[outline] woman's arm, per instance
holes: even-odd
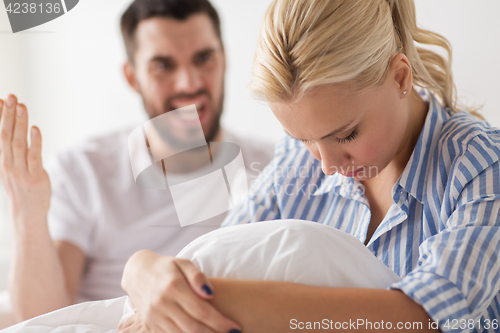
[[[268,332],[279,333],[302,328],[308,331],[323,331],[327,329],[356,329],[363,332],[378,332],[390,329],[396,329],[401,325],[405,328],[412,327],[404,332],[441,332],[430,328],[432,321],[423,308],[401,292],[397,290],[367,289],[357,288],[335,288],[317,287],[278,281],[262,281],[209,278],[209,282],[213,285],[215,297],[210,301],[221,313],[239,323],[245,333],[257,333]],[[307,329],[308,322],[312,329]]]
[[[360,331],[370,332],[370,322],[374,331],[380,332],[389,325],[396,330],[400,324],[407,329],[409,324],[415,332],[440,332],[436,329],[432,330],[430,326],[433,322],[421,306],[414,302],[403,293],[396,290],[316,287],[293,283],[277,281],[262,281],[215,278],[207,278],[188,260],[170,257],[162,257],[150,251],[140,251],[130,258],[125,268],[122,284],[123,288],[128,292],[142,322],[156,332],[191,332],[194,328],[210,332],[230,332],[232,328],[241,329],[243,333],[288,332],[292,329],[299,329],[309,323],[320,322],[323,330],[326,325],[338,325],[342,328],[353,328],[355,323]],[[202,286],[209,286],[213,294],[206,294]]]

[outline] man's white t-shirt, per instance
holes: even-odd
[[[223,214],[196,224],[181,227],[175,209],[172,197],[169,190],[142,189],[135,183],[131,167],[128,146],[128,136],[132,130],[127,129],[83,143],[58,155],[48,163],[47,168],[51,181],[52,196],[48,219],[50,234],[53,239],[70,242],[83,250],[87,258],[80,286],[78,301],[94,300],[118,297],[125,294],[120,285],[124,266],[129,257],[138,250],[148,249],[160,254],[174,256],[191,241],[202,235],[219,227],[225,215]],[[248,179],[253,181],[273,157],[273,145],[239,138],[224,130],[222,141],[235,143],[241,148]]]

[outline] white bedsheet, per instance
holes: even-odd
[[[126,295],[122,297],[108,300],[81,303],[58,310],[49,313],[23,322],[5,329],[0,332],[15,332],[38,333],[92,333],[96,332],[103,333],[111,333],[115,331],[121,319],[125,318],[134,313]]]
[[[227,227],[213,231],[198,238],[186,246],[177,256],[192,260],[207,276],[243,279],[278,280],[320,286],[374,288],[385,289],[391,284],[400,280],[398,276],[382,263],[357,239],[352,236],[333,228],[312,222],[297,220],[278,220]],[[56,333],[114,332],[120,321],[134,313],[126,296],[116,299],[78,304],[43,315],[3,330],[2,333],[21,332]]]

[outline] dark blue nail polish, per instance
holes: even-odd
[[[228,332],[230,333],[243,333],[239,330],[237,329],[233,329]]]
[[[208,295],[210,296],[213,295],[213,292],[210,287],[206,284],[202,286],[203,291]],[[229,332],[232,333],[237,333],[235,332]]]

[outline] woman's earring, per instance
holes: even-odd
[[[405,95],[407,94],[407,90],[405,90],[402,92],[404,96]]]

